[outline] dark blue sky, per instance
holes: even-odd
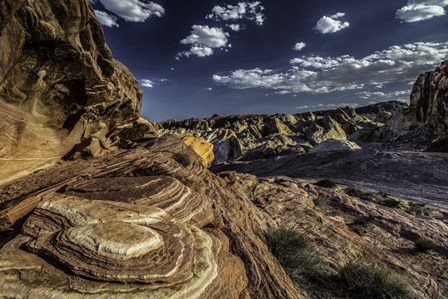
[[[264,6],[264,25],[259,25],[247,15],[235,20],[215,19],[205,19],[215,6],[235,5],[254,1],[178,0],[154,0],[163,9],[162,13],[146,18],[151,11],[142,0],[121,0],[130,2],[129,8],[137,9],[126,12],[127,7],[118,7],[118,0],[97,0],[93,8],[110,15],[119,27],[104,26],[107,41],[115,57],[127,65],[139,80],[149,79],[156,85],[152,88],[143,87],[144,94],[143,116],[149,120],[158,121],[171,118],[208,117],[216,113],[225,115],[255,113],[294,113],[331,107],[343,104],[367,104],[373,102],[396,99],[407,99],[413,82],[420,72],[434,69],[448,55],[448,17],[442,13],[446,0],[363,0],[260,0],[258,7]],[[183,56],[176,60],[176,54],[189,50],[192,45],[180,44],[190,34],[194,25],[214,27],[228,33],[227,47],[213,48],[215,54],[205,57]],[[323,34],[315,26],[325,15],[332,19],[327,25],[336,32]],[[244,29],[237,32],[230,30],[228,24],[240,24]],[[297,42],[305,43],[306,47],[299,51],[292,49]],[[131,17],[135,12],[139,22],[132,22]],[[146,15],[140,16],[138,9],[146,9]],[[293,58],[301,58],[300,62],[292,63]],[[401,15],[397,11],[405,7]],[[346,13],[342,17],[335,13]],[[240,73],[231,73],[238,70],[244,71]]]

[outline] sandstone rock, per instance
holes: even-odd
[[[221,173],[234,188],[244,189],[260,209],[265,211],[274,218],[279,226],[292,228],[303,234],[314,246],[330,266],[329,275],[334,275],[343,265],[354,261],[370,266],[375,265],[393,269],[398,272],[404,272],[411,285],[413,298],[432,298],[445,297],[448,292],[448,281],[445,269],[448,265],[446,256],[448,229],[446,216],[417,217],[398,209],[391,208],[365,201],[347,195],[343,192],[314,186],[308,181],[302,181],[284,177],[270,177],[261,179],[245,174],[232,173]],[[345,298],[338,285],[332,287],[329,279],[309,285],[305,283],[303,287],[311,298]],[[441,248],[432,254],[412,254],[414,241],[418,236],[429,238]],[[353,223],[365,218],[370,219],[364,236],[358,235],[352,228]],[[319,207],[314,204],[316,198],[323,198],[328,201],[328,205]]]
[[[162,134],[172,134],[176,136],[183,137],[190,135],[204,138],[215,146],[215,165],[236,160],[248,161],[295,153],[300,153],[309,148],[311,144],[315,145],[328,140],[336,140],[365,141],[369,139],[374,131],[383,126],[382,120],[386,121],[396,113],[404,109],[404,104],[395,102],[372,105],[358,111],[349,107],[311,113],[296,114],[256,115],[224,116],[216,115],[209,119],[189,119],[182,121],[169,121],[162,123],[164,129]]]
[[[345,140],[327,140],[317,145],[308,152],[311,153],[315,153],[324,152],[337,151],[352,150],[356,150],[361,149],[361,147],[355,143]]]
[[[80,294],[87,298],[115,297],[120,298],[138,297],[153,298],[303,298],[269,251],[264,241],[264,233],[275,224],[269,216],[256,208],[244,191],[229,189],[226,182],[211,173],[203,166],[202,159],[178,138],[168,137],[139,144],[128,150],[111,150],[107,155],[89,160],[64,161],[57,165],[0,187],[0,209],[8,209],[27,201],[29,193],[36,199],[27,203],[26,216],[33,204],[37,207],[20,230],[20,221],[10,224],[10,228],[19,227],[13,240],[0,238],[0,244],[5,244],[0,250],[0,293],[7,296],[52,297],[77,298]],[[173,160],[173,153],[186,153],[193,160],[186,168]],[[2,232],[9,227],[2,226]]]
[[[435,71],[420,75],[416,82],[411,95],[410,112],[415,118],[418,123],[433,125],[439,133],[444,135],[448,134],[448,61],[444,61]]]
[[[409,108],[397,114],[393,117],[379,130],[373,136],[373,140],[380,140],[393,142],[397,144],[408,144],[408,147],[412,149],[424,150],[434,139],[445,137],[448,133],[448,62],[444,61],[435,71],[422,74],[417,80],[412,90],[410,104]]]
[[[82,140],[99,134],[104,138],[110,130],[124,124],[131,123],[139,117],[142,94],[137,82],[124,65],[113,59],[110,51],[105,42],[102,29],[96,18],[94,13],[87,0],[43,1],[19,1],[5,0],[0,3],[0,129],[3,133],[0,137],[0,157],[3,161],[0,177],[11,179],[27,173],[56,160],[67,153]]]
[[[184,138],[184,143],[188,146],[197,154],[202,158],[204,166],[206,167],[210,167],[213,163],[215,159],[214,152],[214,148],[213,144],[209,143],[203,138],[196,138],[192,136],[188,136]]]

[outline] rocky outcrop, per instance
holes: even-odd
[[[435,71],[420,75],[415,84],[411,95],[411,99],[409,111],[414,116],[417,123],[426,125],[430,125],[434,127],[438,134],[444,135],[448,134],[448,61],[444,61]]]
[[[309,181],[304,181],[283,177],[258,178],[254,176],[231,172],[221,174],[234,189],[249,190],[248,196],[257,204],[258,209],[266,212],[274,218],[277,224],[283,227],[293,228],[307,237],[326,261],[329,267],[326,278],[302,284],[303,288],[311,298],[348,298],[339,284],[333,285],[330,277],[336,273],[341,266],[354,261],[367,265],[380,265],[405,274],[410,283],[412,290],[411,298],[445,298],[448,294],[448,278],[445,270],[448,265],[447,253],[448,247],[448,214],[432,210],[431,216],[416,216],[399,208],[391,208],[347,195],[343,189],[335,190],[316,187]],[[435,244],[436,250],[429,254],[419,254],[414,252],[414,241],[420,237],[431,239]],[[364,225],[362,233],[355,228],[360,222]],[[407,204],[402,200],[403,208]]]
[[[328,140],[326,141],[321,143],[316,146],[309,151],[309,153],[329,152],[334,151],[340,151],[355,150],[362,149],[356,143],[345,140]]]
[[[177,136],[193,135],[202,137],[215,146],[215,165],[237,160],[247,161],[272,158],[278,156],[308,152],[310,148],[328,140],[338,140],[365,141],[374,131],[379,128],[395,114],[404,109],[408,105],[398,102],[392,102],[372,105],[358,110],[348,107],[333,110],[291,115],[280,114],[276,115],[253,115],[231,116],[226,117],[217,115],[209,119],[190,119],[178,122],[174,121],[169,121],[162,123],[164,130],[157,130],[159,135],[168,134],[173,134]]]
[[[162,298],[302,298],[284,271],[271,254],[264,240],[265,231],[277,224],[265,213],[257,209],[244,191],[229,189],[226,181],[214,175],[204,167],[201,157],[193,152],[181,139],[172,137],[152,140],[127,150],[116,150],[96,158],[61,162],[57,165],[0,187],[0,245],[5,244],[0,250],[0,293],[5,296],[52,297],[76,298],[80,296],[87,298],[107,297],[122,298],[136,297]],[[183,153],[192,162],[188,165],[182,165],[173,158],[178,153]],[[35,209],[22,225],[23,217]],[[5,237],[9,231],[12,235]]]
[[[45,165],[66,154],[77,144],[88,138],[97,139],[103,148],[111,144],[109,133],[114,129],[137,120],[140,112],[142,93],[136,80],[123,64],[115,60],[105,42],[103,32],[88,1],[78,0],[50,1],[6,0],[0,3],[0,129],[3,133],[0,137],[0,158],[2,162],[0,177],[7,177],[11,179]]]
[[[410,107],[402,112],[398,113],[386,123],[386,125],[374,134],[373,141],[386,141],[399,146],[408,145],[408,148],[413,148],[423,150],[437,138],[444,138],[448,133],[448,62],[444,61],[435,71],[421,74],[417,80],[413,88],[410,99]]]
[[[354,150],[320,151],[303,155],[292,155],[259,161],[237,162],[225,165],[211,167],[214,172],[229,171],[236,171],[240,173],[249,173],[260,177],[273,176],[285,176],[303,179],[329,179],[350,186],[382,191],[404,199],[413,200],[426,204],[448,208],[446,197],[448,190],[448,156],[444,154],[416,152],[387,152],[374,149],[364,149]]]
[[[196,153],[202,158],[204,166],[206,167],[210,167],[214,161],[215,159],[214,152],[214,148],[213,144],[206,142],[204,138],[197,138],[192,136],[188,136],[184,138],[184,143],[188,146]]]

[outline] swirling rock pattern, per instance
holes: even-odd
[[[69,188],[66,193],[93,200],[105,200],[136,203],[134,204],[158,207],[164,210],[177,219],[183,222],[193,224],[200,228],[210,223],[213,219],[213,213],[210,201],[203,196],[192,190],[173,177],[165,176],[154,176],[150,177],[142,177],[134,178],[126,177],[104,178],[93,179],[83,183],[77,184]]]
[[[44,265],[44,260],[52,261],[76,276],[87,279],[87,281],[79,280],[77,284],[65,290],[52,283],[57,277],[58,269],[52,269],[46,274],[48,281],[39,284],[38,289],[48,295],[56,296],[66,294],[75,296],[79,292],[86,294],[100,293],[102,296],[116,292],[135,294],[149,298],[208,298],[216,292],[230,296],[218,276],[218,256],[222,256],[221,250],[225,249],[219,238],[205,232],[194,226],[180,222],[161,209],[145,205],[107,201],[96,201],[58,194],[53,194],[41,202],[24,226],[24,236],[29,237],[23,244],[32,252],[43,258],[37,265]],[[27,284],[22,281],[9,280],[8,285],[0,284],[1,294],[12,296],[23,293],[24,287],[32,296],[37,296],[38,292],[31,289],[36,281]],[[1,254],[0,273],[8,273],[7,267],[21,268],[15,258],[18,248],[14,246],[6,246]],[[23,271],[28,275],[38,275],[34,266]],[[88,287],[95,281],[101,281],[100,289]],[[224,259],[231,263],[234,258]]]
[[[43,167],[64,155],[83,139],[92,137],[101,140],[103,144],[107,144],[107,134],[112,130],[127,124],[131,124],[138,119],[140,113],[142,93],[136,80],[126,67],[114,59],[106,44],[101,26],[87,0],[42,1],[20,0],[6,0],[0,2],[0,132],[0,158],[3,166],[0,170],[0,176],[9,179],[34,171],[38,167]]]
[[[0,204],[2,208],[14,207],[27,199],[28,193],[39,199],[41,189],[43,200],[28,218],[21,233],[0,249],[0,293],[12,296],[28,294],[32,298],[55,296],[64,298],[93,297],[133,298],[302,298],[286,274],[269,251],[264,241],[264,232],[275,224],[269,216],[259,211],[241,191],[230,188],[225,181],[209,172],[203,165],[201,158],[179,139],[170,137],[150,141],[130,150],[118,150],[107,156],[88,160],[67,161],[56,166],[0,187]],[[186,153],[193,163],[184,167],[173,159],[173,153]],[[158,280],[150,275],[163,275]]]

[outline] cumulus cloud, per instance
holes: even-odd
[[[329,34],[337,32],[349,27],[350,23],[346,21],[341,20],[344,16],[345,18],[345,13],[336,13],[336,14],[329,16],[324,16],[319,20],[314,28],[314,29],[322,34]]]
[[[163,7],[157,3],[144,1],[145,0],[89,0],[93,3],[97,3],[100,2],[109,13],[104,12],[100,12],[99,15],[96,11],[97,16],[102,24],[109,27],[118,26],[117,22],[116,22],[118,18],[124,19],[125,21],[132,22],[143,22],[147,21],[150,17],[154,16],[161,17],[164,15],[165,11]]]
[[[263,25],[265,18],[263,11],[264,11],[264,8],[259,1],[255,2],[240,2],[236,5],[216,6],[212,9],[212,12],[205,18],[212,19],[218,21],[227,21],[244,20],[242,19],[254,21],[258,25]]]
[[[336,57],[304,56],[291,60],[291,66],[284,71],[280,71],[258,68],[245,70],[240,69],[227,74],[215,74],[213,78],[215,82],[237,89],[262,88],[280,92],[287,92],[293,94],[304,92],[315,94],[329,93],[337,91],[354,90],[367,90],[371,88],[377,88],[389,83],[406,83],[414,80],[421,73],[433,69],[448,57],[448,43],[431,43],[420,42],[416,43],[394,46],[382,51],[378,51],[368,56],[361,58],[357,58],[347,55]]]
[[[293,49],[297,51],[301,51],[302,50],[306,47],[306,43],[302,42],[299,42],[298,44],[297,42]]]
[[[396,14],[396,18],[404,22],[408,23],[417,22],[430,19],[436,17],[442,16],[446,14],[444,7],[448,5],[448,0],[410,0],[407,5],[397,10]]]
[[[233,31],[237,32],[241,30],[241,26],[238,24],[228,24],[225,26],[229,28]]]
[[[228,40],[229,34],[225,32],[222,28],[213,27],[197,25],[193,25],[192,28],[191,34],[181,41],[181,45],[182,44],[190,46],[190,50],[179,53],[177,57],[185,56],[186,57],[194,56],[203,57],[209,56],[213,54],[215,49],[224,49],[227,47],[231,47],[231,45],[228,45]]]
[[[96,10],[94,11],[97,18],[102,25],[108,27],[119,27],[119,24],[117,23],[118,17],[115,16],[103,11]]]

